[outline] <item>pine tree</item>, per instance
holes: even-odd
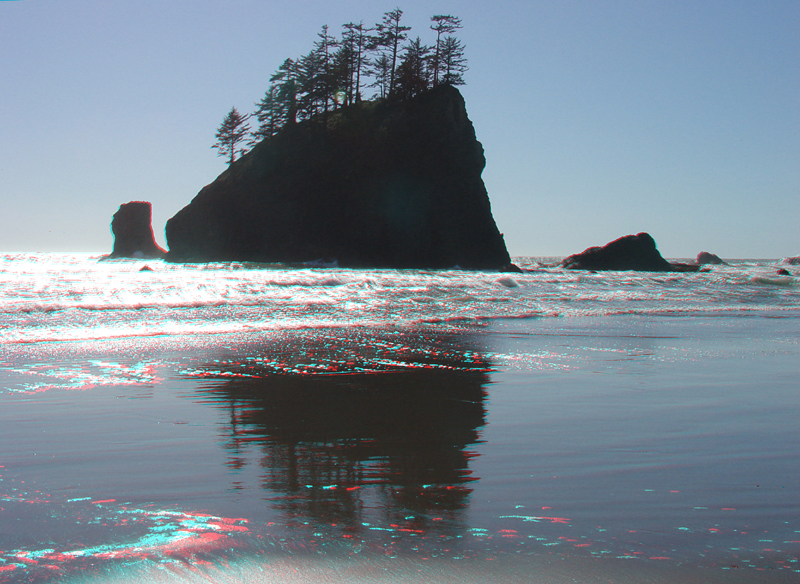
[[[333,52],[337,45],[337,41],[328,34],[328,26],[324,24],[321,31],[318,35],[319,40],[315,43],[314,52],[316,54],[319,67],[319,71],[315,85],[315,96],[319,103],[327,121],[327,114],[329,110],[329,103],[332,101],[334,92],[338,89],[333,81],[332,71]]]
[[[467,61],[464,55],[464,44],[453,36],[447,36],[442,43],[441,52],[441,68],[442,76],[441,83],[451,85],[464,85],[463,74],[468,70]]]
[[[370,34],[374,29],[364,27],[362,20],[358,24],[350,23],[343,25],[344,30],[343,35],[342,48],[347,47],[350,52],[351,59],[350,78],[350,88],[348,91],[348,103],[357,103],[361,101],[362,73],[365,73],[368,63],[368,58],[367,53],[368,49],[374,41]]]
[[[274,136],[284,123],[282,118],[280,105],[278,101],[278,87],[276,83],[271,83],[269,87],[261,101],[255,104],[257,108],[255,114],[259,123],[258,129],[252,132],[248,145],[251,147],[261,140]]]
[[[374,79],[373,83],[369,86],[377,88],[381,99],[385,98],[389,95],[390,85],[390,80],[392,76],[390,59],[385,53],[381,53],[371,63],[369,73]]]
[[[231,166],[235,160],[237,153],[241,155],[245,153],[245,149],[237,149],[238,144],[245,140],[250,130],[249,126],[246,122],[250,115],[242,116],[234,106],[226,116],[215,135],[217,141],[212,147],[218,149],[218,155],[227,157]]]
[[[355,81],[355,55],[353,46],[346,38],[341,41],[338,49],[333,55],[330,74],[333,91],[332,97],[334,101],[334,108],[350,104],[354,101]]]
[[[429,28],[437,33],[437,38],[432,57],[433,87],[437,86],[439,82],[440,72],[442,69],[442,50],[443,40],[442,35],[451,35],[458,29],[462,28],[461,19],[450,15],[434,15],[430,20],[435,23]]]
[[[322,110],[324,88],[322,84],[324,75],[323,65],[316,51],[312,51],[298,61],[298,90],[297,98],[298,116],[302,119],[310,119]]]
[[[270,82],[276,84],[278,89],[277,100],[280,107],[281,114],[284,125],[294,124],[297,120],[298,100],[299,87],[298,78],[298,65],[290,57],[280,66],[270,79]]]
[[[427,63],[430,51],[430,47],[423,45],[418,37],[405,46],[403,58],[401,63],[397,70],[396,88],[395,95],[401,99],[409,99],[423,92],[429,88],[429,75]]]
[[[407,39],[407,31],[411,30],[411,27],[401,26],[400,23],[403,11],[397,8],[395,10],[385,13],[381,23],[376,24],[377,38],[377,45],[384,48],[384,51],[391,65],[390,70],[388,95],[391,95],[394,91],[396,66],[401,42]]]

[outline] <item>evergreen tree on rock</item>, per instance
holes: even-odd
[[[465,84],[463,75],[468,69],[464,52],[465,48],[462,42],[452,36],[447,36],[442,43],[440,58],[441,60],[441,70],[442,76],[440,82],[444,84],[453,86]]]
[[[427,90],[430,86],[428,65],[430,48],[422,44],[420,38],[417,38],[406,45],[402,62],[397,70],[396,79],[395,97],[405,101]]]
[[[235,160],[238,153],[240,155],[247,151],[243,148],[238,148],[238,145],[245,140],[250,131],[250,127],[246,122],[250,115],[243,116],[238,111],[234,105],[231,110],[225,117],[221,125],[215,135],[217,141],[212,147],[218,149],[218,155],[227,158],[231,166]]]
[[[378,47],[383,47],[384,53],[391,64],[390,70],[389,87],[389,96],[394,92],[395,82],[395,74],[397,66],[397,61],[401,46],[401,42],[407,39],[407,32],[412,28],[400,25],[403,11],[397,7],[395,10],[385,13],[381,23],[376,24],[376,31],[378,32],[377,43]]]
[[[442,35],[451,35],[458,29],[462,28],[461,19],[450,15],[435,15],[430,19],[434,24],[429,28],[437,33],[436,43],[434,46],[434,50],[431,61],[432,61],[433,85],[434,87],[438,85],[442,68],[443,44],[446,37]]]
[[[248,145],[252,147],[258,142],[264,139],[274,136],[283,125],[284,122],[278,96],[279,89],[276,83],[272,83],[269,87],[261,101],[255,104],[257,108],[255,114],[259,123],[259,128],[252,133]]]

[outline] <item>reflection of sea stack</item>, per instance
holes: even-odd
[[[108,258],[163,258],[166,252],[155,243],[151,222],[151,204],[147,202],[136,201],[120,205],[119,209],[113,216],[111,227],[114,238],[113,250]]]
[[[410,371],[339,376],[306,375],[298,376],[265,374],[265,378],[228,381],[209,391],[226,401],[233,421],[228,429],[233,444],[248,442],[261,445],[262,486],[291,498],[292,511],[310,518],[332,520],[343,525],[360,525],[359,510],[368,496],[378,497],[380,507],[397,522],[412,513],[416,530],[447,529],[449,521],[459,521],[457,514],[466,508],[474,479],[468,466],[472,455],[468,447],[479,440],[479,430],[485,423],[484,388],[489,379],[484,371],[452,371],[422,368]],[[451,511],[440,525],[429,524],[429,514]],[[366,496],[362,489],[379,484],[386,487]],[[240,456],[228,462],[233,468],[244,463]],[[261,374],[255,366],[247,374],[256,377]]]
[[[329,115],[326,125],[314,119],[287,126],[277,135],[261,142],[206,187],[165,225],[171,261],[218,261],[303,262],[334,257],[342,267],[435,268],[499,269],[511,261],[491,213],[490,203],[481,175],[485,165],[483,149],[468,118],[463,97],[453,86],[439,86],[403,103],[371,102],[340,109]]]
[[[370,505],[392,518],[389,523],[404,524],[422,532],[447,530],[462,521],[475,477],[468,466],[476,455],[469,447],[480,440],[480,430],[486,423],[485,398],[490,364],[479,356],[446,350],[445,340],[415,346],[415,335],[400,337],[371,332],[368,345],[349,335],[340,338],[319,331],[276,337],[262,345],[264,360],[225,363],[219,360],[199,368],[208,382],[205,396],[223,404],[230,415],[229,433],[230,468],[244,468],[249,458],[248,447],[259,447],[260,484],[274,493],[283,493],[277,500],[299,518],[330,521],[359,530]]]

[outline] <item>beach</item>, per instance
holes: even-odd
[[[636,300],[618,298],[625,284],[594,274],[582,283],[547,270],[520,276],[449,274],[451,289],[444,290],[441,273],[408,275],[426,279],[428,305],[450,298],[452,315],[434,314],[433,322],[330,323],[343,304],[282,307],[281,318],[297,319],[300,308],[315,313],[314,327],[262,326],[270,317],[253,318],[254,304],[209,301],[209,306],[151,308],[141,297],[122,307],[98,309],[98,297],[84,300],[104,323],[91,333],[54,322],[79,322],[87,307],[14,313],[31,326],[6,326],[0,380],[0,582],[102,581],[183,582],[390,582],[399,581],[472,582],[495,578],[518,582],[790,582],[800,573],[798,374],[800,326],[791,284],[746,283],[713,302],[725,305],[718,311],[651,310],[684,291],[688,279],[637,286]],[[288,272],[256,267],[237,271],[239,278],[301,278],[304,286],[328,278],[322,289],[346,294],[354,318],[360,318],[359,302],[376,307],[391,291],[365,293],[359,273]],[[526,294],[537,301],[565,286],[559,302],[576,304],[595,287],[607,289],[619,305],[643,307],[626,313],[531,315]],[[407,298],[393,298],[371,314],[404,314]],[[168,334],[165,319],[185,310],[184,334]],[[224,311],[235,330],[208,332],[209,321],[217,328]],[[753,310],[745,299],[779,298],[763,310]],[[492,284],[493,300],[482,299],[476,277]],[[11,342],[35,329],[49,341]],[[116,334],[149,327],[153,334]]]

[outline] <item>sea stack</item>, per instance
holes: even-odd
[[[661,256],[657,249],[655,241],[648,233],[643,232],[636,235],[627,235],[611,242],[602,247],[591,247],[578,254],[571,255],[562,261],[562,266],[567,269],[575,269],[605,271],[615,270],[622,271],[655,271],[660,272],[673,271],[674,267]]]
[[[483,149],[468,118],[463,97],[453,86],[440,86],[403,102],[365,102],[330,112],[325,120],[313,119],[285,126],[277,135],[262,141],[225,171],[166,223],[169,261],[205,261],[306,262],[322,259],[350,267],[501,269],[511,260],[491,213],[490,202],[481,176],[485,163]]]
[[[150,202],[135,201],[120,205],[119,209],[113,216],[111,227],[114,238],[113,251],[107,258],[163,258],[167,252],[160,247],[155,242],[151,223],[152,211]]]
[[[726,265],[726,262],[725,262],[715,254],[709,252],[703,251],[698,254],[695,263],[699,265],[713,264],[714,265]]]

